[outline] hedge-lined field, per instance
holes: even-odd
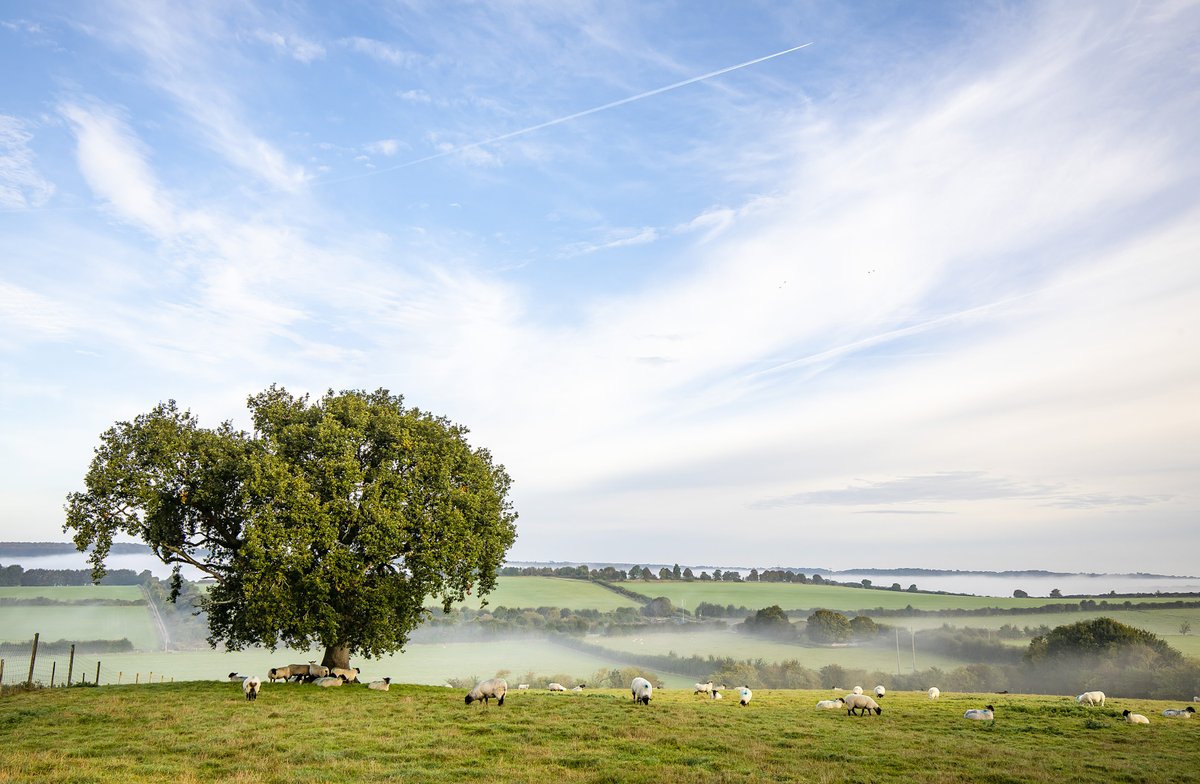
[[[543,606],[565,608],[576,610],[593,609],[603,611],[610,611],[622,607],[635,607],[641,604],[590,581],[541,576],[519,577],[499,577],[496,589],[486,597],[489,607],[534,608]],[[462,606],[478,609],[480,605],[480,598],[470,597]]]
[[[385,693],[357,687],[323,690],[308,686],[265,686],[258,702],[245,702],[236,683],[193,683],[59,690],[9,694],[0,699],[0,782],[139,784],[143,782],[445,782],[767,782],[1028,782],[1101,781],[1175,782],[1191,779],[1200,762],[1200,721],[1162,719],[1159,711],[1172,704],[1112,699],[1105,708],[1082,708],[1069,698],[1014,695],[947,695],[935,702],[915,693],[889,694],[882,716],[853,717],[812,707],[827,692],[758,690],[747,709],[730,699],[715,702],[683,690],[659,690],[649,706],[635,706],[623,690],[568,694],[512,691],[503,707],[464,706],[462,690],[400,685]],[[995,723],[965,721],[962,711],[991,702],[998,709]],[[1150,726],[1128,725],[1120,719],[1124,706],[1151,717]]]

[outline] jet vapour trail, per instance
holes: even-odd
[[[403,169],[466,151],[493,144],[648,98],[789,54],[812,45],[812,41],[804,44],[710,72],[638,94],[487,139],[467,144],[395,165],[341,178],[321,181],[325,184],[344,182]]]

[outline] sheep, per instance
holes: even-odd
[[[566,692],[566,687],[561,684],[556,682],[553,682],[548,685],[548,690],[552,692]]]
[[[714,685],[712,681],[705,683],[694,683],[694,694],[704,694],[708,697],[714,689]]]
[[[861,686],[855,686],[852,690],[852,694],[857,695],[863,695],[863,690]]]
[[[994,709],[992,705],[988,705],[983,709],[973,709],[969,710],[964,713],[964,718],[969,720],[994,721]]]
[[[1167,709],[1162,712],[1163,717],[1171,717],[1188,719],[1195,713],[1195,709],[1191,706],[1188,706],[1183,709]]]
[[[929,699],[934,700],[938,699],[940,696],[940,689],[937,687],[930,687],[928,690],[928,695]]]
[[[859,716],[866,715],[869,711],[874,711],[876,715],[881,715],[882,710],[876,702],[870,697],[860,694],[849,694],[843,701],[848,710],[847,715],[854,715],[856,711],[860,711]]]
[[[339,687],[345,682],[345,676],[339,676],[335,677],[331,676],[321,676],[312,681],[312,683],[317,686],[322,688]]]
[[[882,699],[886,693],[886,688],[882,685],[877,685],[874,690],[875,695],[877,699]]]
[[[389,690],[391,678],[389,676],[382,679],[369,682],[366,686],[367,688],[372,690],[387,691]]]
[[[1127,709],[1123,711],[1123,716],[1128,723],[1135,724],[1150,724],[1148,718],[1143,715],[1134,713],[1133,713]]]
[[[227,677],[228,681],[233,682],[242,682],[249,676],[243,676],[235,672],[231,672]]]
[[[334,667],[329,669],[328,675],[336,677],[343,675],[348,683],[359,683],[358,675],[361,671],[360,668],[342,668]]]
[[[1200,703],[1200,696],[1194,696],[1193,698],[1193,702],[1196,703]]]
[[[294,664],[287,666],[291,676],[298,681],[312,682],[319,678],[329,676],[329,671],[326,667],[312,663],[307,664]]]
[[[839,697],[833,700],[821,700],[816,703],[816,708],[822,710],[832,710],[842,708],[845,704],[843,698]]]
[[[637,703],[648,705],[651,699],[653,691],[653,687],[649,681],[642,677],[637,677],[632,680],[631,689],[633,700]]]
[[[587,684],[578,684],[569,691],[579,693],[583,691]]]
[[[1089,705],[1094,705],[1098,704],[1103,708],[1105,701],[1105,694],[1101,691],[1088,691],[1076,697],[1077,703],[1081,705],[1085,703]]]
[[[261,685],[261,680],[255,676],[245,678],[242,682],[242,688],[248,701],[253,701],[257,698]]]
[[[308,665],[285,665],[287,666],[271,668],[268,673],[269,682],[273,682],[279,680],[287,681],[294,676],[299,677],[303,674],[306,674]],[[304,669],[303,673],[295,669],[302,666]]]
[[[517,688],[520,690],[527,690],[530,688],[530,684],[525,683],[527,684],[519,684]]]
[[[719,700],[723,699],[723,696],[720,691],[714,690],[712,693],[712,699]]]
[[[740,698],[739,702],[742,707],[746,707],[753,697],[752,692],[747,685],[737,689]]]
[[[506,681],[501,678],[493,678],[481,682],[465,696],[465,704],[469,705],[474,701],[482,700],[486,706],[491,698],[498,698],[498,705],[503,706],[505,696],[508,686]]]

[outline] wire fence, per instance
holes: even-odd
[[[0,691],[5,687],[47,688],[81,686],[174,682],[174,678],[151,672],[136,672],[130,673],[105,671],[103,659],[91,653],[77,652],[74,643],[65,650],[59,646],[40,646],[40,635],[36,634],[28,643],[0,643]]]

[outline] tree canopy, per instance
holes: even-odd
[[[1153,633],[1127,625],[1106,617],[1102,617],[1053,628],[1048,634],[1033,637],[1025,654],[1026,661],[1034,663],[1080,657],[1111,657],[1127,652],[1132,649],[1139,649],[1165,663],[1173,664],[1181,660],[1181,654]]]
[[[326,665],[347,666],[351,654],[373,657],[403,649],[412,630],[425,618],[424,602],[432,596],[447,609],[470,593],[485,595],[495,587],[496,573],[515,537],[515,514],[507,497],[512,480],[486,449],[470,447],[465,428],[437,415],[403,406],[403,398],[386,390],[329,392],[316,402],[274,386],[248,399],[254,432],[236,431],[229,421],[209,430],[171,401],[105,431],[85,478],[86,490],[68,495],[64,531],[72,531],[78,549],[89,549],[94,579],[100,579],[115,536],[131,536],[144,541],[163,562],[175,565],[175,587],[182,564],[192,566],[216,581],[201,603],[208,616],[211,645],[223,642],[231,651],[257,644],[305,649],[324,645]]]
[[[851,637],[851,625],[849,619],[841,613],[824,609],[818,609],[807,618],[807,634],[814,642],[829,643],[843,642]]]

